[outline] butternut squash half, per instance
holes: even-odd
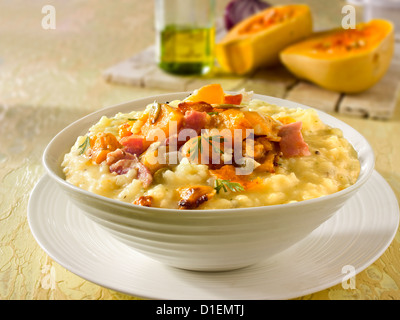
[[[221,68],[227,72],[240,75],[248,73],[259,67],[268,67],[279,63],[279,52],[289,45],[305,38],[312,33],[312,17],[310,9],[307,5],[297,4],[292,5],[278,6],[271,7],[245,19],[231,29],[225,36],[216,46],[216,57]]]
[[[305,79],[329,90],[347,93],[357,93],[368,89],[378,82],[384,75],[388,69],[391,61],[394,49],[394,27],[388,20],[376,19],[366,23],[359,23],[355,29],[339,29],[317,34],[305,40],[290,46],[281,52],[280,57],[283,64],[295,75],[299,78]]]

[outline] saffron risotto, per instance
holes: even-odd
[[[150,106],[141,112],[119,113],[109,118],[104,116],[88,130],[87,135],[78,137],[70,152],[65,155],[62,165],[66,180],[72,184],[93,193],[125,202],[163,208],[190,209],[226,209],[276,205],[307,200],[335,193],[350,186],[356,182],[360,171],[360,164],[356,153],[352,146],[343,136],[341,130],[327,126],[320,119],[314,109],[291,109],[269,104],[263,101],[249,98],[246,102],[243,96],[240,102],[240,110],[254,112],[274,120],[278,127],[284,125],[284,120],[289,118],[291,122],[301,122],[301,135],[308,148],[307,155],[284,157],[280,151],[276,151],[272,170],[256,170],[261,164],[253,158],[255,170],[249,175],[236,179],[215,175],[221,168],[212,168],[207,164],[191,161],[190,157],[183,156],[178,164],[166,165],[154,172],[150,172],[151,182],[146,184],[138,177],[142,167],[134,166],[121,172],[112,171],[108,161],[94,161],[87,149],[93,148],[93,142],[89,138],[101,133],[113,134],[117,141],[121,139],[121,128],[130,120],[132,128],[128,128],[130,133],[141,129],[143,115],[150,112]],[[208,188],[207,191],[199,194],[194,206],[184,207],[182,201],[192,186]],[[172,108],[177,108],[182,101],[173,101],[167,104]],[[208,117],[213,116],[218,112],[208,112]],[[196,193],[192,190],[189,197]],[[138,153],[138,160],[142,159]]]

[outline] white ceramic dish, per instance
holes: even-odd
[[[142,298],[183,300],[192,299],[231,299],[235,300],[248,299],[291,299],[316,292],[344,282],[348,285],[352,283],[359,289],[360,284],[356,275],[380,257],[392,241],[397,231],[399,220],[399,206],[396,198],[388,183],[375,171],[369,181],[336,214],[305,238],[286,250],[269,259],[264,260],[247,268],[224,272],[195,272],[172,268],[148,258],[117,240],[95,223],[86,217],[56,185],[46,174],[36,185],[30,199],[28,209],[28,222],[35,239],[51,258],[73,273],[96,284],[127,294]],[[353,283],[349,281],[348,276],[355,276]],[[349,293],[355,292],[349,288]]]
[[[374,169],[374,154],[369,144],[364,137],[351,127],[331,116],[322,112],[318,112],[322,121],[331,126],[340,128],[357,152],[361,163],[361,171],[358,181],[350,187],[334,194],[315,199],[289,204],[243,209],[209,210],[178,210],[142,207],[103,197],[83,190],[65,181],[60,164],[65,153],[69,151],[78,136],[86,133],[90,126],[97,122],[102,115],[113,116],[118,112],[128,112],[134,110],[143,110],[146,105],[156,100],[160,102],[182,99],[190,93],[186,92],[146,98],[107,108],[91,114],[73,123],[58,134],[49,144],[44,153],[43,162],[49,175],[69,198],[90,218],[118,239],[138,251],[165,264],[183,269],[213,271],[230,270],[245,267],[277,254],[304,238],[324,222],[331,218],[368,180]],[[254,99],[260,99],[273,104],[290,108],[307,107],[290,101],[254,94]]]

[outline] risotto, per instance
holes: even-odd
[[[282,204],[307,200],[335,193],[356,183],[360,170],[360,164],[356,153],[352,146],[343,136],[341,130],[324,125],[314,109],[291,109],[274,105],[252,98],[250,93],[242,91],[232,95],[225,94],[220,86],[216,84],[202,87],[182,101],[156,102],[144,107],[144,111],[117,114],[113,117],[103,117],[89,129],[86,135],[78,137],[70,152],[65,155],[62,164],[66,180],[76,186],[103,196],[143,206],[183,209],[205,209],[241,208]]]

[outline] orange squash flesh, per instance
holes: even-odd
[[[191,95],[184,100],[187,101],[196,102],[203,101],[210,104],[222,104],[224,100],[224,96],[225,94],[223,89],[221,85],[219,84],[210,84],[202,87],[197,90]]]
[[[247,24],[245,24],[240,28],[238,29],[238,33],[243,35],[244,34],[249,34],[257,32],[277,24],[282,23],[293,17],[296,13],[295,7],[291,6],[285,6],[283,7],[278,7],[270,9],[265,10],[263,14],[258,15],[252,19],[249,20]]]
[[[312,33],[312,18],[310,9],[307,5],[297,4],[281,6],[271,7],[244,20],[231,29],[227,34],[216,46],[216,56],[221,68],[228,72],[241,75],[251,72],[260,67],[265,67],[274,65],[279,63],[279,52],[289,45],[296,42],[304,39]]]
[[[238,175],[237,176],[235,167],[232,165],[225,165],[220,168],[215,170],[210,170],[210,174],[216,178],[216,179],[227,180],[234,183],[239,183],[245,190],[254,189],[262,185],[262,181],[260,178],[256,178],[252,180],[252,176],[246,175]]]
[[[121,147],[117,139],[113,134],[109,133],[99,133],[90,138],[90,144],[92,147],[88,149],[88,153],[90,157],[94,163],[99,164],[105,160],[106,160],[107,154]]]
[[[243,98],[242,94],[233,94],[235,95],[226,94],[220,84],[209,84],[205,85],[194,92],[188,97],[183,101],[190,102],[204,102],[210,104],[231,104],[240,105]]]
[[[394,47],[394,37],[393,26],[390,22],[380,19],[376,19],[366,23],[357,24],[356,29],[338,29],[319,33],[310,38],[290,46],[281,52],[280,57],[283,64],[297,77],[308,80],[322,87],[330,90],[348,93],[357,93],[368,89],[380,80],[388,69],[392,58]]]
[[[320,58],[336,57],[342,55],[347,55],[362,52],[379,44],[387,35],[387,28],[384,27],[379,20],[373,20],[369,23],[362,23],[358,25],[356,29],[340,29],[322,33],[294,45],[286,49],[284,53],[293,53],[291,52],[301,53]]]

